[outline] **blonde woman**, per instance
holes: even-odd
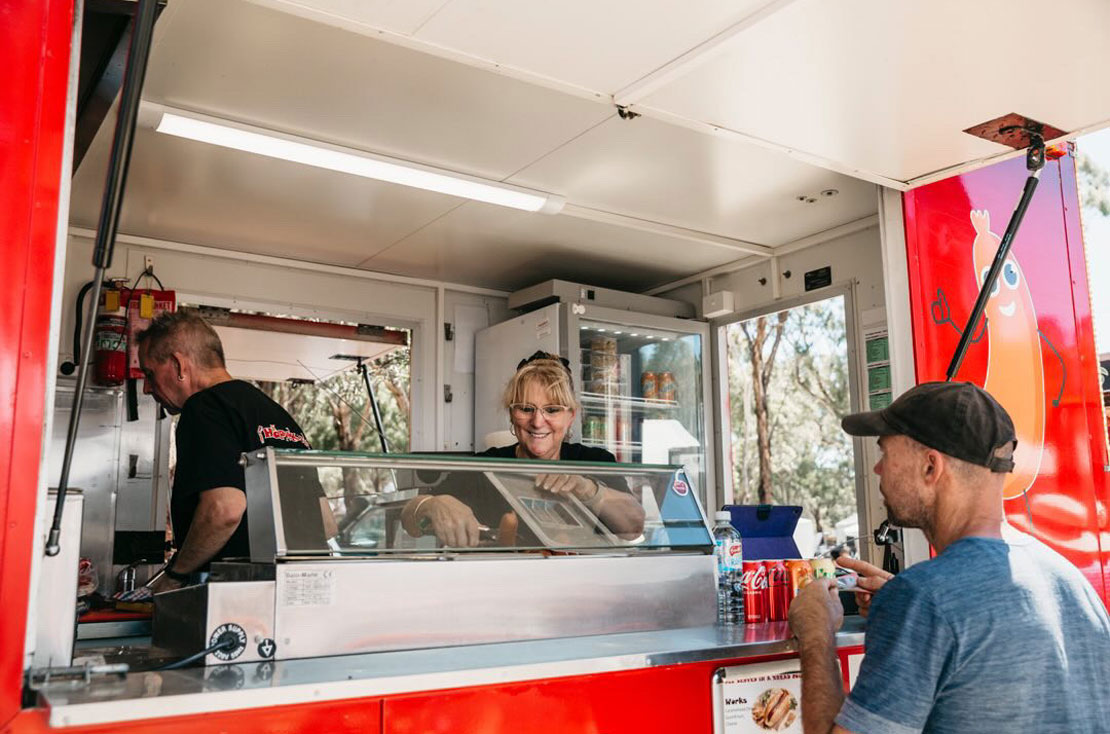
[[[537,352],[521,362],[506,388],[504,399],[511,430],[518,440],[515,444],[490,449],[477,456],[537,460],[552,460],[615,462],[615,457],[607,451],[565,441],[579,405],[572,386],[572,376],[565,360],[546,352]],[[536,486],[557,495],[572,494],[597,516],[614,534],[626,539],[636,538],[643,531],[644,509],[628,490],[606,486],[600,479],[574,474],[547,473],[536,476]],[[478,544],[481,524],[468,504],[449,494],[422,495],[409,503],[402,515],[403,526],[410,535],[420,536],[427,530],[435,534],[442,544],[449,547],[470,547]]]

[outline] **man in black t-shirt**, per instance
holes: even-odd
[[[311,449],[298,423],[280,406],[249,383],[233,379],[226,369],[222,346],[217,333],[203,319],[187,311],[159,316],[138,336],[140,365],[145,375],[144,393],[152,395],[170,414],[180,414],[176,432],[177,461],[171,498],[171,516],[177,550],[163,577],[151,588],[158,593],[184,584],[193,572],[205,570],[212,560],[250,556],[244,471],[239,462],[242,453],[266,446],[289,449]],[[291,536],[320,545],[334,534],[334,520],[315,474],[283,478],[282,509],[287,541]]]

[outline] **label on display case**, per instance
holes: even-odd
[[[801,674],[797,658],[767,663],[718,668],[713,675],[712,696],[714,711],[714,734],[761,734],[768,732],[799,734],[803,731],[801,713]]]

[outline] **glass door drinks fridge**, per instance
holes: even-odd
[[[513,442],[501,395],[518,362],[540,348],[568,359],[581,405],[568,439],[608,450],[621,462],[684,465],[705,507],[715,500],[708,363],[708,326],[704,322],[646,314],[578,302],[550,304],[479,332],[475,344],[475,450]]]
[[[619,461],[653,464],[684,464],[705,502],[707,489],[707,428],[708,424],[704,350],[706,339],[704,324],[595,308],[577,318],[577,373],[579,377],[581,409],[578,416],[582,444],[608,449]]]

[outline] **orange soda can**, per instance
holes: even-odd
[[[785,561],[787,573],[790,599],[793,599],[813,578],[813,569],[808,560],[801,560],[796,559]]]

